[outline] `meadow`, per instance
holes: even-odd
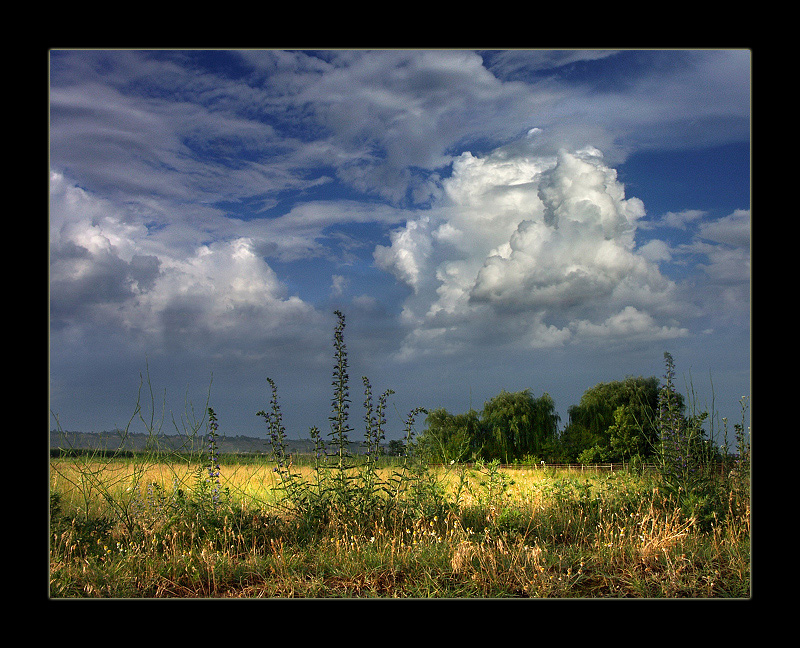
[[[374,400],[369,382],[364,376],[364,434],[357,454],[353,450],[343,316],[338,312],[330,432],[324,440],[317,427],[310,430],[315,452],[303,459],[289,452],[275,383],[268,379],[272,394],[268,408],[257,413],[266,422],[271,458],[219,455],[219,423],[212,407],[190,425],[190,453],[162,447],[155,435],[143,452],[55,452],[49,463],[49,594],[51,598],[568,598],[750,598],[750,452],[743,425],[737,425],[737,454],[712,452],[700,433],[701,418],[683,418],[671,381],[671,358],[668,354],[668,380],[659,397],[659,463],[651,470],[638,462],[619,472],[567,471],[535,465],[502,466],[496,460],[432,465],[414,450],[414,421],[425,409],[412,409],[406,420],[402,456],[386,457],[382,451],[388,390]]]
[[[205,465],[88,458],[54,459],[51,466],[50,597],[173,598],[349,597],[447,598],[750,597],[750,510],[743,491],[730,490],[728,515],[704,529],[659,488],[657,477],[624,472],[572,474],[556,470],[504,469],[494,465],[414,467],[404,485],[403,505],[359,512],[331,510],[311,520],[300,504],[290,505],[275,464],[226,464],[221,471],[216,499]],[[384,466],[373,475],[385,486],[404,469]],[[313,467],[293,469],[298,478],[309,484],[316,478]],[[353,480],[352,489],[364,487],[360,480]]]

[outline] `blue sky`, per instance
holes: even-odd
[[[126,425],[134,410],[141,375],[149,370],[157,421],[165,411],[163,431],[183,430],[188,406],[201,411],[208,395],[225,434],[263,435],[263,423],[254,413],[268,405],[267,376],[275,379],[290,436],[306,436],[311,424],[328,429],[335,308],[346,313],[354,436],[361,432],[362,374],[369,377],[376,393],[393,388],[388,438],[399,438],[406,413],[415,406],[465,412],[504,390],[551,394],[565,424],[568,410],[590,386],[630,375],[662,376],[664,350],[673,353],[681,386],[691,380],[701,408],[713,404],[720,416],[739,421],[739,397],[750,394],[750,149],[751,53],[746,50],[612,50],[146,51],[54,50],[50,55],[50,409],[64,429],[97,431]],[[140,401],[150,417],[149,387]]]

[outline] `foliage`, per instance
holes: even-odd
[[[481,420],[484,430],[484,438],[479,453],[482,458],[489,460],[496,458],[507,464],[529,455],[538,455],[543,449],[547,441],[557,437],[559,416],[555,413],[554,402],[547,392],[539,398],[534,398],[528,389],[517,393],[503,392],[484,404]]]
[[[377,519],[402,518],[409,510],[419,508],[419,490],[427,488],[423,469],[412,465],[409,450],[413,445],[413,424],[416,417],[426,410],[417,407],[410,412],[406,421],[406,436],[401,470],[385,480],[379,473],[377,460],[384,437],[385,411],[388,397],[394,393],[391,389],[381,393],[376,409],[373,404],[371,384],[366,377],[362,378],[365,391],[365,402],[363,454],[357,458],[351,452],[350,434],[353,430],[349,423],[349,381],[346,345],[344,340],[345,316],[339,311],[335,311],[338,320],[334,333],[334,353],[332,413],[329,418],[330,427],[329,442],[325,443],[317,427],[311,428],[310,433],[315,445],[313,477],[308,479],[295,469],[285,447],[285,436],[275,382],[268,378],[272,393],[270,410],[256,413],[265,419],[280,485],[282,507],[310,531],[333,521],[348,521],[353,524],[368,524]]]
[[[477,459],[490,462],[496,460],[506,463],[518,462],[540,455],[550,447],[557,438],[559,418],[552,398],[546,393],[536,399],[529,390],[512,393],[503,391],[497,396],[486,402],[480,414],[474,410],[461,414],[452,414],[443,408],[431,411],[426,420],[426,428],[418,441],[418,449],[427,461],[439,463]]]
[[[657,409],[659,383],[657,378],[628,377],[624,380],[600,383],[584,392],[578,405],[568,408],[569,421],[560,438],[560,442],[570,460],[578,459],[582,463],[592,463],[596,461],[622,461],[635,456],[648,457],[656,452],[658,436],[653,414]],[[681,396],[677,396],[678,406],[682,404]]]
[[[426,428],[417,440],[417,450],[428,462],[447,464],[451,462],[461,462],[472,458],[477,441],[483,434],[477,412],[473,410],[462,414],[452,414],[442,407],[429,412],[426,419]]]
[[[658,409],[658,426],[660,443],[659,466],[662,487],[669,497],[679,506],[685,517],[693,519],[702,527],[708,529],[733,512],[734,508],[741,514],[743,505],[749,507],[749,442],[745,442],[743,431],[746,411],[746,398],[742,399],[742,424],[736,427],[739,454],[734,460],[727,455],[727,445],[723,446],[721,453],[712,439],[708,438],[702,426],[709,414],[704,411],[685,417],[682,412],[682,402],[674,387],[675,363],[670,353],[664,352],[666,366],[665,383],[659,392]]]
[[[481,508],[489,509],[490,514],[502,515],[507,509],[511,495],[509,488],[516,484],[514,479],[510,478],[500,470],[499,461],[495,459],[489,462],[485,462],[479,459],[474,466],[479,476],[478,484],[481,488],[477,493],[473,491],[473,495]]]

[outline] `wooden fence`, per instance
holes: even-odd
[[[504,469],[556,471],[565,471],[569,473],[598,472],[618,472],[626,470],[630,468],[631,463],[610,463],[588,464],[546,463],[540,463],[538,464],[499,464],[498,467]],[[654,470],[658,467],[654,464],[638,464],[636,469],[649,470]],[[470,468],[475,467],[474,463],[457,464]],[[442,467],[446,464],[428,464],[432,467]]]

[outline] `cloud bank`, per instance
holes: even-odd
[[[403,319],[411,329],[402,349],[405,357],[432,351],[435,347],[452,349],[493,341],[499,345],[513,342],[529,348],[558,347],[594,339],[651,341],[685,336],[688,331],[676,320],[676,284],[661,273],[652,255],[636,250],[635,239],[637,224],[645,214],[644,204],[635,197],[626,198],[624,187],[595,147],[543,157],[536,154],[532,141],[527,155],[501,148],[484,158],[465,153],[454,161],[452,176],[443,182],[445,202],[392,232],[390,245],[375,248],[375,262],[414,291],[404,304]]]
[[[55,332],[90,325],[122,331],[148,348],[188,351],[199,346],[216,356],[264,358],[264,350],[291,339],[304,340],[325,335],[327,306],[291,293],[268,262],[269,257],[293,261],[324,258],[332,252],[320,243],[330,225],[376,223],[390,227],[387,244],[373,246],[373,265],[407,288],[396,325],[404,337],[393,357],[407,361],[421,356],[461,354],[478,345],[532,350],[596,343],[633,344],[681,338],[690,334],[685,320],[696,318],[702,307],[693,302],[689,292],[661,271],[661,265],[692,256],[708,280],[722,287],[717,297],[740,307],[749,287],[749,212],[743,209],[716,221],[701,220],[701,212],[669,213],[647,222],[644,203],[626,192],[615,171],[595,147],[543,155],[537,140],[542,131],[533,128],[526,136],[480,157],[467,151],[453,158],[451,175],[440,181],[437,197],[428,208],[404,209],[345,201],[304,203],[275,219],[219,222],[214,238],[182,223],[149,227],[138,217],[69,183],[62,174],[51,174],[51,324]],[[637,233],[688,227],[698,230],[691,243],[675,246],[657,237],[637,245]],[[329,297],[344,301],[352,280],[341,271],[324,280]],[[362,292],[351,303],[374,310],[380,299]]]
[[[236,236],[197,245],[194,234],[178,245],[176,233],[150,229],[104,201],[68,183],[62,175],[51,173],[50,271],[51,275],[51,329],[61,334],[108,330],[123,334],[133,343],[150,351],[178,353],[195,352],[220,357],[232,354],[258,360],[275,342],[292,337],[307,338],[302,329],[314,329],[322,320],[313,307],[289,292],[257,249],[257,241],[247,236]]]

